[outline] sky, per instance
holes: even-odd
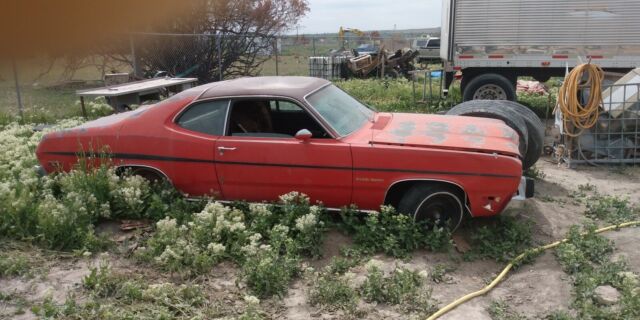
[[[403,29],[426,28],[440,26],[442,0],[312,0],[308,0],[310,10],[304,18],[299,22],[298,33],[336,33],[340,26],[359,29],[364,31],[383,30]],[[288,33],[296,33],[295,29]]]

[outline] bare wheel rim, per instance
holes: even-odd
[[[446,192],[436,192],[426,197],[419,205],[414,213],[414,221],[419,222],[426,221],[428,226],[433,226],[444,227],[448,228],[452,231],[456,229],[461,222],[463,215],[463,206],[458,197],[452,193]]]
[[[507,100],[507,95],[504,89],[497,85],[491,84],[485,84],[476,90],[473,97],[474,100]]]

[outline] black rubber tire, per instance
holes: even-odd
[[[499,87],[504,91],[507,100],[515,101],[517,97],[516,94],[516,89],[514,83],[507,78],[503,76],[498,74],[489,73],[487,74],[482,74],[474,77],[470,80],[463,77],[464,82],[463,97],[463,101],[469,101],[474,100],[475,92],[483,86],[491,84],[495,85]]]
[[[516,102],[510,101],[482,100],[474,100],[466,103],[484,108],[494,108],[509,109],[521,115],[527,128],[528,138],[527,152],[523,158],[523,170],[528,169],[536,163],[542,154],[544,143],[544,125],[536,114],[527,107]]]
[[[524,159],[527,154],[528,148],[528,139],[529,141],[527,126],[521,114],[512,109],[506,108],[494,107],[494,105],[486,105],[486,100],[477,100],[483,102],[471,101],[464,102],[455,106],[446,113],[448,115],[453,115],[477,117],[489,118],[501,120],[510,127],[515,130],[519,137],[519,152],[522,159]],[[496,101],[490,100],[488,100],[494,102]]]
[[[457,189],[451,186],[440,183],[420,183],[413,186],[404,194],[399,203],[398,208],[398,212],[410,216],[416,221],[427,221],[427,227],[431,227],[435,224],[442,227],[446,227],[453,232],[461,223],[465,213],[464,195]]]

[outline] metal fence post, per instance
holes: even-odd
[[[138,58],[136,54],[135,47],[134,36],[130,34],[130,47],[133,71],[134,76],[137,78],[141,78],[142,77],[142,73],[140,68],[140,64],[138,60]]]
[[[278,56],[278,48],[277,43],[278,39],[279,38],[275,37],[274,45],[275,57],[275,72],[277,77],[279,75]]]
[[[22,103],[20,87],[18,77],[17,67],[16,64],[15,59],[12,59],[12,65],[14,77],[17,100],[20,118],[23,118],[24,114],[23,113],[23,107]]]
[[[222,60],[222,43],[221,34],[217,34],[215,35],[216,39],[218,54],[218,60],[219,76],[219,80],[222,81],[223,79]]]
[[[316,56],[316,37],[314,36],[312,36],[312,42],[313,52],[313,56]]]

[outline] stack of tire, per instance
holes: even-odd
[[[480,117],[498,119],[502,121],[517,132],[519,136],[519,150],[522,161],[523,170],[527,170],[534,165],[541,155],[544,141],[544,128],[542,123],[536,114],[528,108],[515,102],[506,100],[472,100],[461,103],[455,106],[446,113],[449,115]]]

